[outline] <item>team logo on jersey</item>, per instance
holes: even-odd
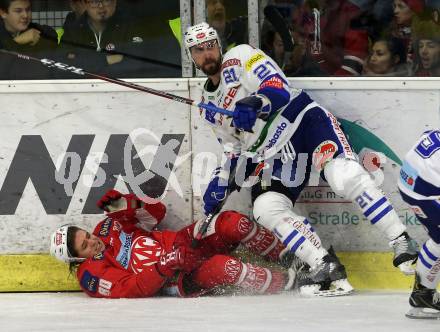
[[[245,217],[241,217],[238,223],[238,227],[239,233],[245,235],[245,234],[249,234],[251,231],[251,227],[254,228],[251,226],[257,227],[255,224],[249,222],[249,220]]]
[[[104,279],[100,279],[99,281],[98,288],[98,293],[99,293],[104,296],[110,296],[110,290],[112,286],[112,282],[108,281]]]
[[[269,141],[269,143],[270,144],[266,145],[266,149],[269,149],[273,147],[277,142],[283,132],[287,127],[287,123],[286,122],[282,122],[282,123],[278,125],[276,130],[272,137]]]
[[[108,236],[112,223],[112,219],[111,218],[107,218],[102,224],[99,232],[99,236],[105,237]]]
[[[402,180],[410,187],[412,188],[414,185],[415,180],[414,179],[413,177],[406,173],[404,169],[402,168],[400,171],[400,175]]]
[[[226,61],[222,64],[221,69],[222,70],[228,67],[235,66],[241,66],[241,61],[238,59],[234,58],[226,60]]]
[[[224,96],[223,108],[226,109],[231,105],[238,91],[238,89],[237,87],[233,87],[229,89],[225,97]]]
[[[318,146],[314,151],[312,156],[313,162],[313,164],[315,168],[318,172],[322,170],[327,162],[328,162],[333,159],[333,157],[337,151],[338,147],[336,143],[330,140],[326,140],[319,145]]]
[[[253,56],[246,62],[245,67],[247,71],[250,71],[253,65],[259,61],[265,58],[265,56],[263,54],[259,53]]]
[[[116,49],[116,48],[115,44],[111,43],[110,43],[106,45],[105,49],[108,51],[112,51]]]
[[[239,261],[235,259],[228,259],[225,264],[224,269],[225,267],[225,272],[227,276],[234,280],[240,275],[242,268],[242,263]]]
[[[116,259],[126,270],[128,267],[131,254],[132,236],[132,234],[128,234],[124,232],[121,232],[119,238],[121,245],[119,252],[116,258]]]
[[[132,42],[135,43],[141,43],[143,42],[143,38],[138,36],[136,36],[132,38]]]
[[[81,279],[80,283],[83,288],[84,289],[92,293],[96,293],[96,292],[98,288],[99,278],[95,276],[94,276],[87,270],[86,269]]]
[[[141,273],[146,266],[150,266],[156,264],[159,260],[162,248],[158,242],[148,237],[144,236],[139,236],[141,237],[136,238],[132,245],[131,254],[130,269],[135,273]]]
[[[215,124],[215,118],[216,112],[205,109],[205,119],[209,122],[213,124]],[[208,104],[209,105],[215,106],[213,102],[212,104],[211,100]]]
[[[273,76],[268,80],[264,81],[260,86],[260,89],[268,88],[283,89],[283,82],[279,77]]]
[[[405,160],[400,170],[400,183],[404,185],[406,187],[412,190],[414,189],[416,181],[419,175],[417,171],[407,163]]]

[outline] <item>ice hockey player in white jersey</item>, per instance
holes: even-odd
[[[433,130],[424,133],[413,148],[408,152],[403,163],[398,184],[401,195],[404,201],[409,204],[419,220],[426,228],[429,238],[423,245],[420,251],[416,267],[416,275],[413,290],[409,300],[411,308],[406,316],[410,318],[429,318],[440,319],[440,294],[435,290],[440,283],[440,130]]]
[[[196,66],[208,76],[204,88],[202,101],[233,111],[233,117],[226,117],[220,114],[202,110],[202,116],[211,126],[224,149],[225,159],[224,165],[215,171],[203,198],[205,213],[210,214],[226,196],[228,190],[236,189],[238,179],[249,176],[248,168],[238,167],[245,156],[257,165],[252,175],[260,180],[252,188],[253,216],[257,222],[273,232],[287,247],[294,254],[310,266],[310,270],[302,269],[303,273],[298,273],[298,285],[303,295],[345,295],[352,291],[351,285],[347,282],[345,269],[334,254],[330,254],[321,244],[321,240],[306,218],[295,213],[292,207],[308,180],[312,166],[322,174],[336,193],[356,203],[366,218],[388,238],[394,250],[393,264],[400,267],[402,271],[410,272],[410,266],[417,257],[417,244],[408,235],[398,216],[385,196],[375,185],[368,173],[359,164],[335,116],[316,103],[303,90],[292,88],[282,71],[273,60],[260,50],[245,44],[236,46],[223,55],[216,31],[205,22],[188,28],[184,37],[185,48]],[[234,184],[228,187],[228,177],[234,169],[237,173]],[[245,174],[238,169],[246,170]]]

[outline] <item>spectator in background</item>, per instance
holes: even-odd
[[[423,18],[432,20],[432,21],[438,25],[440,25],[440,0],[427,0],[426,3],[426,7],[425,14]]]
[[[327,74],[321,70],[318,63],[314,61],[312,57],[306,55],[306,49],[303,40],[296,34],[292,32],[292,35],[295,40],[294,48],[292,52],[285,52],[284,45],[281,36],[271,26],[263,33],[262,50],[268,55],[273,58],[287,76],[326,76]]]
[[[59,28],[56,30],[58,37],[58,44],[60,43],[62,38],[64,34],[65,29],[71,29],[85,12],[85,3],[81,0],[69,0],[69,5],[72,11],[66,16],[65,21],[63,25],[63,27]]]
[[[116,11],[117,0],[81,0],[85,8],[85,12],[74,24],[66,26],[62,42],[68,51],[67,58],[72,63],[80,67],[90,68],[90,70],[100,72],[104,71],[107,67],[122,62],[125,58],[119,54],[108,54],[101,52],[102,48],[112,52],[115,48],[115,44],[112,39],[116,28],[116,23],[113,18]]]
[[[272,29],[269,29],[263,37],[262,50],[273,59],[274,59],[280,68],[283,68],[285,60],[284,57],[285,54],[284,45],[280,34]]]
[[[394,37],[383,37],[375,40],[372,45],[369,55],[364,65],[363,76],[409,76],[409,69],[406,60],[406,49],[402,40]]]
[[[431,20],[427,19],[416,19],[413,23],[413,35],[415,56],[414,63],[414,76],[440,76],[440,26],[438,23],[438,15],[435,15],[436,10],[432,10],[433,15]]]
[[[248,39],[247,18],[241,16],[228,21],[226,19],[226,10],[224,0],[206,0],[206,11],[207,21],[217,32],[221,41],[223,52],[225,52],[236,45],[248,43]]]
[[[371,16],[377,22],[381,22],[385,23],[390,21],[393,16],[393,5],[392,1],[388,0],[349,0],[357,6],[364,12]]]
[[[5,49],[32,56],[39,58],[53,58],[56,52],[57,44],[57,34],[50,26],[44,26],[31,22],[32,13],[30,0],[0,0],[0,45]],[[54,71],[50,70],[42,65],[29,62],[10,55],[0,54],[0,79],[4,80],[25,79],[49,79],[54,78]]]
[[[366,29],[352,29],[351,24],[352,20],[356,19],[361,13],[359,7],[346,0],[305,0],[303,4],[293,13],[292,24],[294,31],[295,42],[300,45],[304,45],[304,56],[312,58],[315,63],[319,64],[320,69],[326,76],[335,75],[347,76],[356,75],[360,75],[362,71],[363,59],[367,56],[368,50],[368,35]]]
[[[411,38],[411,25],[414,17],[418,15],[423,13],[425,5],[424,0],[394,0],[393,4],[394,12],[394,17],[389,28],[389,33],[393,36],[402,39],[407,49],[407,60],[412,62],[413,58],[413,53]]]
[[[66,17],[63,27],[64,29],[69,28],[72,26],[79,20],[86,10],[86,4],[81,0],[69,0],[69,5],[71,9],[71,11]]]
[[[390,22],[392,22],[394,15],[393,0],[349,0],[356,5],[361,9],[362,13],[363,14],[351,22],[352,28],[359,28],[367,30],[370,40],[374,40],[384,35],[384,29],[389,28]]]
[[[93,72],[103,73],[108,75],[128,78],[133,77],[173,77],[180,76],[182,70],[172,69],[152,63],[149,59],[159,59],[162,54],[166,58],[165,50],[170,49],[172,45],[154,45],[146,41],[149,37],[145,28],[149,23],[128,19],[126,12],[122,13],[118,10],[118,0],[82,0],[86,10],[77,23],[66,29],[62,41],[63,47],[66,51],[67,62],[78,67],[85,68]],[[180,54],[177,41],[171,40],[176,46],[171,51]],[[154,27],[150,27],[150,31],[154,34]],[[148,57],[153,52],[154,56]]]

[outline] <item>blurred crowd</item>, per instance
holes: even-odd
[[[277,12],[279,19],[261,14],[261,48],[274,58],[288,76],[440,76],[440,0],[260,0],[261,12],[268,7]],[[181,61],[180,6],[178,0],[169,0],[162,3],[149,4],[141,0],[63,0],[70,11],[65,20],[62,28],[55,28],[32,21],[32,0],[0,0],[0,48],[40,58],[48,58],[96,73],[124,78],[181,77]],[[244,8],[238,15],[236,8],[239,1],[225,0],[206,0],[206,19],[219,33],[224,51],[248,41],[247,1],[240,1]],[[0,53],[0,80],[33,79],[78,78],[72,74],[51,70],[43,66],[9,55]]]
[[[282,14],[284,22],[294,42],[294,49],[286,55],[282,31],[278,31],[267,19],[263,24],[262,48],[275,59],[288,76],[392,76],[396,77],[415,76],[440,76],[440,0],[308,0],[300,1],[275,0],[269,1],[266,5],[275,7]]]
[[[146,6],[143,0],[65,0],[71,10],[61,28],[56,29],[32,21],[32,0],[0,0],[0,48],[39,58],[46,58],[84,69],[89,72],[111,76],[127,78],[162,77],[181,77],[181,58],[179,42],[174,36],[170,26],[170,16],[179,14],[179,0],[171,0],[163,4],[158,3],[153,6]],[[66,72],[58,71],[6,54],[0,54],[0,79],[38,79],[77,78],[79,76]]]

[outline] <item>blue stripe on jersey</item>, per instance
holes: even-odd
[[[423,244],[423,249],[426,254],[431,260],[436,261],[438,258],[429,251],[426,245],[426,241],[424,245]]]
[[[415,181],[414,189],[413,190],[414,192],[424,196],[439,196],[440,194],[440,188],[426,181],[422,178],[419,176]]]
[[[387,201],[388,200],[384,197],[383,196],[380,200],[375,203],[363,213],[367,217],[373,212]]]
[[[423,196],[436,196],[440,195],[440,187],[438,187],[425,180],[419,175],[417,170],[410,165],[407,161],[404,161],[400,171],[400,183],[404,185],[407,188],[414,192]]]
[[[429,269],[433,268],[431,267],[433,266],[426,261],[420,251],[418,257],[419,259],[422,263],[424,265]]]
[[[300,237],[300,238],[290,250],[290,252],[295,253],[301,244],[305,241],[305,237],[303,236]]]
[[[287,246],[291,241],[298,233],[298,232],[299,231],[295,230],[289,234],[283,242],[283,244]]]
[[[389,212],[393,210],[393,207],[390,205],[387,206],[387,207],[372,219],[371,218],[371,223],[373,224],[377,223],[381,219]]]
[[[308,95],[307,93],[303,92],[302,92],[296,97],[295,97],[285,109],[282,113],[282,116],[288,120],[292,123],[293,123],[300,112],[313,101]]]

